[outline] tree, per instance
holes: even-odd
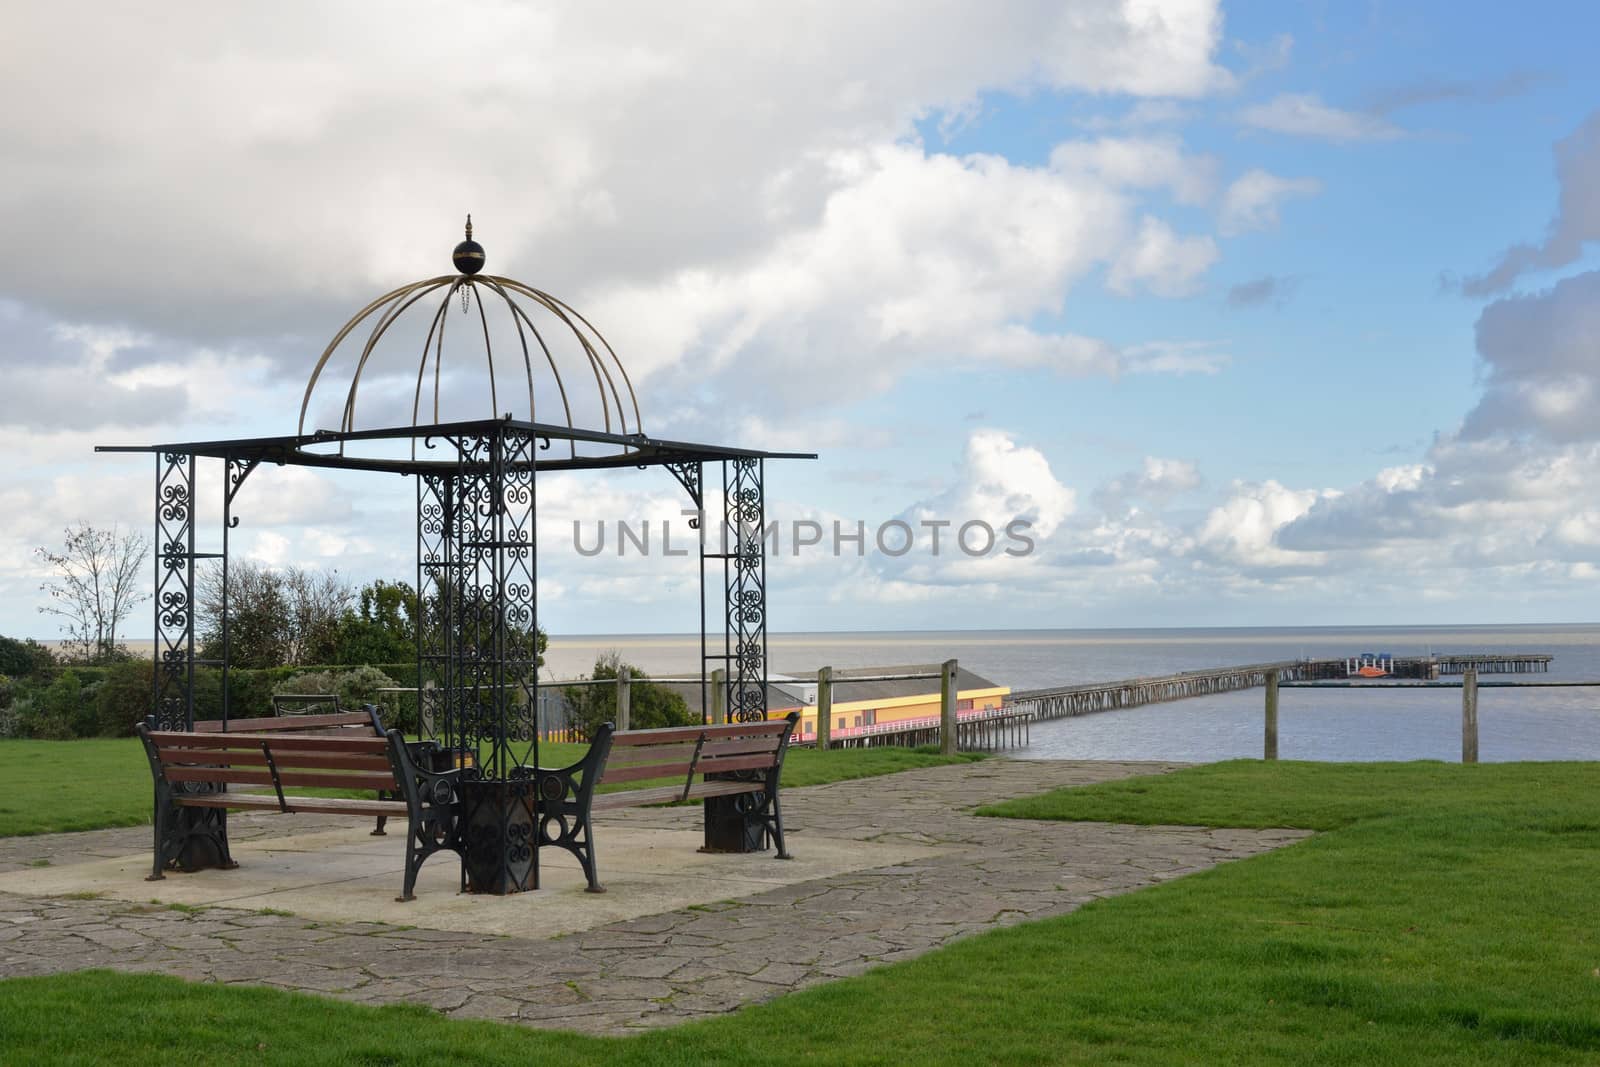
[[[615,680],[623,668],[627,669],[630,679],[630,729],[644,729],[691,725],[694,720],[683,697],[662,684],[649,682],[647,676],[636,668],[623,662],[618,652],[614,650],[597,657],[591,677],[597,680]],[[564,686],[563,696],[568,707],[570,724],[586,737],[591,737],[601,724],[616,719],[616,689],[614,685]]]
[[[340,578],[337,572],[327,572],[291,567],[282,572],[285,591],[292,617],[288,663],[296,665],[333,663],[336,656],[340,623],[355,595],[351,586]]]
[[[58,552],[39,546],[35,554],[55,572],[55,577],[41,585],[52,601],[38,610],[62,618],[70,657],[89,663],[113,662],[122,656],[117,636],[119,626],[137,606],[151,597],[141,590],[145,587],[143,570],[150,548],[142,533],[122,532],[115,524],[109,529],[99,529],[81,521],[66,528],[63,549]]]
[[[230,563],[227,578],[227,606],[230,664],[236,667],[257,668],[330,662],[336,652],[340,622],[354,595],[350,587],[334,572],[322,572],[294,567],[276,570],[247,559]],[[197,599],[203,658],[222,659],[223,582],[220,564],[204,568],[197,577]]]
[[[347,609],[339,624],[334,662],[340,664],[371,664],[403,662],[415,658],[417,598],[415,591],[408,583],[379,580],[361,588],[355,610]]]

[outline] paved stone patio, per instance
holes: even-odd
[[[451,897],[436,913],[455,917],[430,923],[426,908],[407,913],[411,927],[374,922],[326,921],[223,904],[192,911],[126,900],[0,891],[0,976],[34,975],[94,967],[306,990],[366,1003],[414,1002],[454,1015],[612,1034],[703,1017],[929,951],[965,935],[1074,910],[1082,904],[1283,846],[1308,835],[1303,831],[1214,829],[980,819],[970,813],[980,804],[1054,788],[1172,770],[1177,764],[996,760],[785,791],[785,812],[795,866],[765,857],[722,858],[765,865],[730,891],[702,877],[701,903],[665,899],[626,918],[604,922],[603,897],[576,896],[596,904],[595,924],[557,938],[464,932],[459,915],[481,905],[487,911],[517,898]],[[141,828],[0,840],[0,887],[30,884],[26,872],[78,867],[86,876],[125,856],[147,863],[150,830]],[[698,830],[698,808],[657,808],[608,813],[596,826],[604,880],[608,837],[649,838],[648,830],[671,831],[673,841]],[[229,823],[234,844],[278,848],[288,816],[233,815]],[[843,842],[856,859],[816,876],[803,867],[808,840],[830,856]],[[350,829],[350,820],[295,816],[294,834]],[[564,857],[546,861],[547,872],[574,865]],[[453,871],[450,856],[434,862]]]

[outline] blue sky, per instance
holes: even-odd
[[[1600,441],[1585,425],[1600,349],[1600,95],[1591,55],[1600,17],[1589,4],[1249,4],[1088,0],[982,8],[812,6],[780,15],[715,5],[671,21],[651,9],[470,5],[446,19],[425,5],[397,5],[393,29],[371,31],[356,5],[272,16],[176,5],[170,25],[120,15],[69,35],[64,10],[30,11],[27,38],[47,44],[6,64],[0,221],[15,255],[0,273],[0,345],[16,386],[0,402],[0,441],[14,457],[0,530],[0,632],[50,636],[32,551],[71,521],[147,526],[146,465],[91,455],[91,445],[290,432],[306,371],[342,321],[378,292],[439,271],[468,209],[496,270],[562,295],[601,326],[639,383],[645,430],[663,436],[820,451],[821,460],[773,467],[768,498],[781,519],[1032,522],[1039,549],[1025,560],[784,554],[770,565],[776,629],[1591,621],[1600,573]],[[692,572],[674,559],[583,559],[570,549],[572,520],[672,518],[679,502],[662,474],[543,484],[541,618],[556,632],[681,631],[694,625]],[[335,569],[355,582],[410,572],[409,492],[369,481],[294,474],[252,488],[237,546],[263,562]],[[479,390],[465,352],[449,385],[464,396]]]

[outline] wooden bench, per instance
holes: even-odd
[[[784,720],[615,732],[609,722],[599,729],[583,759],[565,768],[536,770],[540,844],[562,847],[577,857],[588,881],[588,892],[605,892],[598,879],[591,823],[594,811],[704,799],[705,852],[747,852],[764,850],[770,841],[776,844],[778,859],[792,859],[785,846],[778,790],[782,764],[799,717],[792,712]],[[674,783],[619,791],[599,792],[600,785],[647,781],[672,777]]]
[[[273,694],[271,698],[274,712],[278,716],[295,716],[313,714],[341,714],[337,694]]]
[[[417,766],[411,747],[397,730],[370,737],[358,733],[311,735],[278,731],[237,731],[233,727],[252,720],[242,720],[225,730],[159,731],[144,723],[138,727],[155,782],[153,881],[161,879],[167,869],[193,870],[209,866],[236,868],[229,852],[226,831],[226,810],[407,817],[409,831],[401,902],[414,899],[414,882],[424,861],[438,850],[457,850],[458,770],[436,771]],[[390,793],[395,799],[335,798],[297,795],[287,791],[300,787],[326,787]],[[272,787],[271,795],[229,792],[232,785]]]
[[[275,716],[224,720],[201,720],[194,723],[195,732],[295,733],[322,736],[364,736],[381,738],[386,734],[375,705],[363,705],[360,711],[317,714],[285,714],[279,699],[294,701],[299,697],[282,698],[274,696]],[[387,815],[379,814],[372,836],[385,836]],[[399,800],[399,794],[391,790],[381,790],[377,795],[380,800]],[[336,698],[317,696],[310,698],[318,701],[331,700]],[[430,763],[425,769],[436,769]],[[413,757],[418,751],[413,748]]]

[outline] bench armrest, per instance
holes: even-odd
[[[388,730],[383,733],[387,740],[391,765],[404,800],[415,811],[427,808],[448,807],[458,803],[461,769],[455,768],[439,771],[419,766],[404,735],[399,730]],[[419,747],[418,756],[430,750]]]
[[[590,800],[601,778],[612,747],[613,723],[605,722],[596,730],[588,750],[580,759],[565,767],[557,768],[531,767],[534,775],[539,803],[543,808],[570,800],[586,819],[590,806]],[[551,780],[557,784],[546,785]]]

